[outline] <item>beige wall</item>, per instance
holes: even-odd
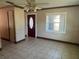
[[[15,7],[14,11],[15,19],[15,23],[16,35],[16,41],[19,41],[25,38],[25,21],[24,14],[24,10],[19,8],[17,8]]]
[[[49,38],[59,40],[71,42],[75,43],[79,43],[79,7],[72,7],[68,8],[64,8],[54,9],[39,11],[37,14],[37,36]],[[67,12],[66,25],[66,33],[52,33],[46,32],[46,28],[45,30],[46,26],[46,13],[54,13],[57,12],[55,13],[60,12]]]

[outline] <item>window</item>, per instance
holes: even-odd
[[[55,13],[57,14],[53,13],[55,14],[49,13],[51,14],[47,14],[46,19],[46,31],[49,32],[57,32],[64,33],[65,31],[65,26],[66,28],[65,23],[66,13]]]
[[[29,26],[31,30],[33,27],[33,18],[31,16],[29,20]]]

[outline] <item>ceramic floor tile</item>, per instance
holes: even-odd
[[[30,38],[26,38],[26,40],[21,42],[17,44],[11,43],[7,41],[2,40],[4,41],[2,41],[3,45],[3,49],[4,50],[0,51],[0,59],[79,59],[79,46],[72,45],[58,42],[54,41],[46,40],[42,39]]]

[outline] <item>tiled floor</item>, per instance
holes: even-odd
[[[11,43],[6,41],[2,41],[4,42],[3,46],[3,50],[1,51],[0,52],[0,59],[79,59],[79,46],[71,45],[57,42],[48,40],[38,39],[30,38],[26,38],[26,40],[21,42],[17,44]]]

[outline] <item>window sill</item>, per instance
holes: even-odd
[[[59,34],[65,34],[67,32],[56,32],[50,31],[46,31],[46,33],[50,33]]]

